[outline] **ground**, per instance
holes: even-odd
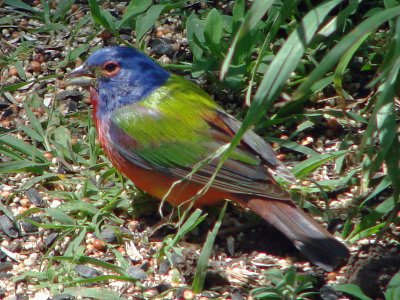
[[[172,226],[164,226],[167,219],[161,217],[158,211],[159,202],[139,191],[112,168],[100,149],[90,118],[90,106],[85,89],[66,86],[63,77],[95,48],[119,43],[109,32],[94,26],[86,3],[77,2],[65,16],[61,16],[48,28],[43,28],[43,21],[33,16],[31,11],[17,9],[0,2],[1,49],[6,58],[0,81],[2,90],[0,101],[0,146],[2,162],[18,161],[20,165],[12,164],[0,171],[1,206],[0,299],[70,299],[68,295],[100,299],[122,297],[129,299],[251,299],[250,291],[258,286],[271,286],[271,279],[264,272],[275,268],[285,271],[294,266],[299,276],[310,274],[313,278],[311,290],[321,294],[305,298],[324,299],[350,299],[330,286],[337,284],[352,283],[359,285],[365,294],[374,299],[383,299],[386,286],[394,274],[400,270],[399,228],[394,225],[387,237],[358,239],[356,243],[345,242],[351,251],[351,260],[338,270],[328,273],[310,264],[281,233],[252,214],[230,203],[213,247],[205,282],[205,291],[195,296],[190,289],[198,263],[199,254],[208,232],[213,227],[222,207],[203,209],[209,215],[197,228],[185,234],[170,252],[170,259],[160,254],[166,246],[168,235],[176,235],[177,229]],[[161,63],[174,65],[192,58],[181,17],[164,14],[145,38],[145,51]],[[321,152],[338,152],[339,143],[347,130],[363,130],[363,128],[346,128],[333,117],[323,117],[318,124],[302,132],[295,139],[299,144]],[[330,203],[331,222],[327,226],[332,231],[343,228],[352,206],[353,197],[358,187],[337,188],[326,195]],[[198,77],[195,81],[214,96],[230,113],[241,116],[243,95],[232,102],[232,97],[238,95],[227,90],[215,92],[215,86],[205,77]],[[293,187],[296,192],[311,185],[313,181],[336,179],[333,162],[328,162],[313,174],[312,178]],[[334,107],[336,99],[327,89],[324,95],[308,104],[305,110]],[[279,158],[290,166],[305,158],[274,143]],[[370,76],[361,72],[355,93],[364,98],[373,91],[359,84]],[[103,3],[116,16],[125,10],[126,3]],[[283,141],[299,124],[285,126],[272,128],[283,132],[278,137]],[[307,203],[323,208],[327,205],[315,195],[306,199]],[[135,34],[127,30],[120,36],[131,43],[135,41]],[[390,190],[376,197],[377,204],[388,197]],[[168,216],[172,209],[166,204],[164,215]],[[42,6],[35,2],[31,6],[40,10]],[[189,78],[189,73],[178,70],[174,70]],[[32,83],[17,85],[33,79]],[[301,192],[296,195],[303,201]],[[102,264],[89,258],[110,264]],[[365,107],[361,101],[356,104]]]

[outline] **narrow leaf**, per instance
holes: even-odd
[[[197,264],[196,271],[193,282],[192,288],[195,293],[198,293],[202,291],[204,285],[208,264],[214,243],[225,213],[227,205],[227,201],[226,200],[224,206],[221,211],[218,219],[214,226],[213,230],[207,235],[206,241],[203,247]]]
[[[136,27],[136,33],[137,45],[143,37],[147,31],[149,31],[161,14],[165,7],[164,5],[154,5],[147,11],[145,15],[141,15],[137,18]]]
[[[311,172],[328,161],[344,155],[349,152],[346,150],[341,150],[343,151],[338,151],[331,153],[327,153],[316,156],[314,156],[298,164],[292,169],[292,173],[298,178],[302,178],[306,176]]]
[[[352,295],[358,299],[363,300],[373,300],[364,294],[364,293],[358,285],[352,284],[344,284],[340,285],[334,286],[334,289],[341,292]]]

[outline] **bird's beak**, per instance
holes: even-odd
[[[66,80],[66,84],[68,85],[85,86],[85,87],[90,86],[95,86],[96,82],[96,79],[94,75],[90,70],[86,64],[82,64],[82,65],[76,68],[66,75],[64,78]]]

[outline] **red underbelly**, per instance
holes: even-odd
[[[145,169],[136,165],[125,159],[116,151],[105,148],[105,152],[115,167],[125,175],[140,189],[159,199],[163,199],[167,193],[169,193],[166,200],[173,205],[176,206],[186,203],[196,198],[194,205],[197,207],[205,205],[210,205],[223,200],[229,198],[228,193],[211,188],[206,192],[200,196],[196,194],[204,187],[200,185],[189,181],[182,182],[176,185],[171,189],[172,186],[179,178],[170,177],[163,173],[151,170]]]

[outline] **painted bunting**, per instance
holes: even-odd
[[[115,167],[128,177],[139,188],[160,199],[164,197],[174,183],[189,174],[198,163],[207,159],[212,154],[230,141],[240,127],[241,123],[222,109],[207,93],[190,81],[169,73],[148,57],[137,50],[127,47],[110,47],[98,50],[91,55],[84,64],[72,71],[67,77],[90,77],[94,84],[90,88],[91,102],[93,106],[93,114],[99,138],[104,151]],[[293,182],[294,178],[288,169],[277,159],[273,150],[264,140],[252,131],[248,131],[217,174],[209,190],[195,199],[195,206],[213,205],[222,200],[229,199],[254,212],[285,234],[310,261],[328,271],[332,270],[350,255],[348,249],[293,203],[290,194],[278,185],[271,174],[275,174]],[[207,184],[214,173],[219,161],[218,157],[212,159],[193,174],[172,189],[166,199],[173,205],[179,205],[191,199]],[[74,78],[75,84],[88,82]]]

